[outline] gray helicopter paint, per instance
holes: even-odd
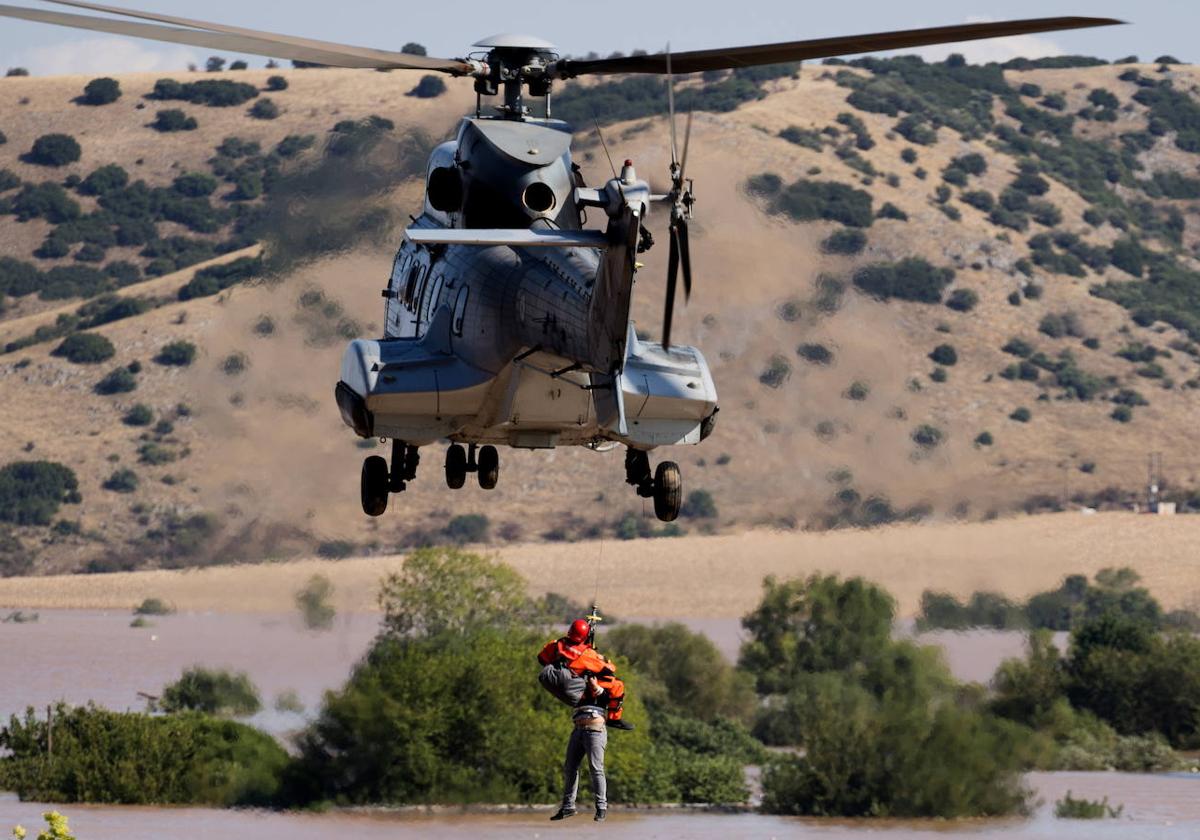
[[[372,434],[423,446],[441,439],[534,448],[619,442],[639,448],[700,441],[704,424],[716,412],[716,390],[703,356],[694,348],[674,346],[667,352],[655,343],[638,341],[628,318],[637,227],[649,207],[650,189],[631,170],[597,190],[580,186],[571,167],[569,129],[560,122],[535,123],[465,118],[455,141],[439,145],[430,157],[428,176],[438,167],[457,166],[463,173],[465,200],[461,212],[438,211],[428,199],[397,254],[388,283],[384,338],[352,341],[343,358],[341,380],[364,399],[373,419]],[[451,238],[466,236],[488,242],[578,229],[583,206],[601,207],[609,219],[605,248],[584,247],[453,244]],[[487,218],[519,209],[525,216],[524,228],[471,231],[472,188],[508,204],[483,210]],[[538,181],[553,190],[554,207],[537,213],[521,204],[525,188]]]

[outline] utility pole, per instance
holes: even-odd
[[[52,704],[47,704],[47,757],[52,760],[53,740],[53,708]]]

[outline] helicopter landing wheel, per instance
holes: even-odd
[[[486,445],[480,448],[477,458],[477,477],[480,488],[487,490],[494,489],[498,481],[499,463],[499,457],[496,448],[490,445]]]
[[[445,471],[447,486],[451,489],[459,489],[464,486],[467,470],[467,456],[464,447],[459,444],[452,444],[448,449],[446,454]]]
[[[664,461],[659,464],[655,473],[653,491],[654,506],[656,515],[660,521],[668,522],[676,520],[680,510],[682,499],[682,481],[680,469],[676,462]]]
[[[375,517],[382,515],[387,509],[390,479],[387,461],[383,457],[377,456],[370,456],[363,461],[360,486],[362,509],[367,515]]]

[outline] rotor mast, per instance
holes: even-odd
[[[475,74],[475,90],[477,94],[477,117],[481,114],[482,96],[497,96],[503,87],[503,104],[496,108],[504,119],[522,120],[529,116],[529,110],[525,103],[525,88],[533,97],[549,97],[552,79],[548,69],[558,60],[557,48],[545,40],[527,35],[503,34],[488,37],[473,45],[489,49],[480,69]]]

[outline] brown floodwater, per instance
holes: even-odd
[[[282,736],[301,727],[317,710],[323,691],[340,686],[377,631],[377,614],[343,613],[329,632],[306,632],[295,615],[190,613],[152,618],[153,627],[130,628],[131,615],[109,611],[45,610],[33,624],[0,623],[0,716],[62,700],[77,704],[91,700],[109,708],[141,710],[146,705],[139,692],[156,694],[185,667],[196,664],[245,670],[262,691],[266,708],[248,722]],[[1007,838],[1200,838],[1200,775],[1143,775],[1108,773],[1034,773],[1028,778],[1043,804],[1030,819],[957,822],[814,820],[670,810],[616,810],[604,828],[605,837],[686,838],[859,837],[878,833],[897,840],[926,837],[981,836]],[[432,814],[386,811],[297,814],[188,808],[136,808],[24,803],[0,793],[0,837],[13,825],[37,826],[42,811],[54,806],[68,815],[80,840],[129,840],[217,836],[225,840],[254,840],[344,837],[365,838],[467,837],[541,838],[566,829],[547,822],[548,810],[520,810],[508,813]],[[919,640],[940,646],[958,679],[985,681],[1005,657],[1020,655],[1025,641],[1020,633],[974,631],[920,635]],[[1120,819],[1100,821],[1066,821],[1053,818],[1052,804],[1066,792],[1125,805]],[[683,623],[709,636],[726,655],[735,658],[742,631],[736,620],[693,619]],[[274,697],[286,690],[295,691],[307,709],[301,714],[274,710]],[[586,814],[569,822],[572,836],[601,836]],[[900,635],[911,635],[911,627],[900,627]]]

